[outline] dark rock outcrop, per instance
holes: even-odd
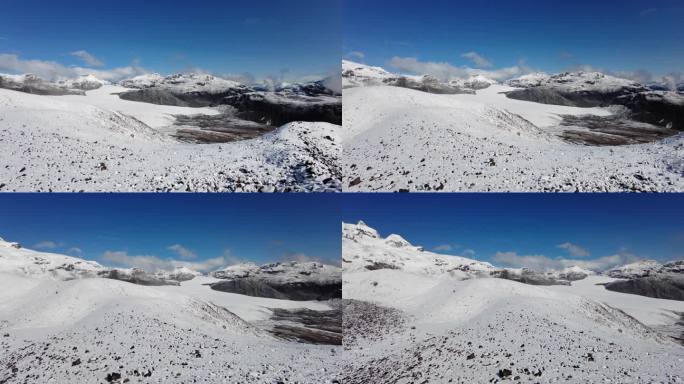
[[[340,98],[327,97],[323,98],[282,94],[277,93],[273,94],[261,92],[253,92],[225,98],[222,103],[235,107],[237,111],[236,117],[246,120],[273,126],[280,126],[293,121],[324,122],[340,125],[342,124],[342,104]]]
[[[570,285],[570,281],[557,278],[553,276],[524,269],[518,273],[515,273],[505,269],[491,272],[492,277],[515,281],[526,284],[533,285],[547,286],[554,285]]]
[[[684,301],[684,276],[676,274],[658,274],[658,275],[625,280],[619,280],[605,284],[605,288],[612,291],[663,299],[677,300]]]
[[[135,269],[128,271],[114,269],[98,272],[98,276],[100,277],[123,281],[139,285],[150,286],[175,285],[179,285],[179,281],[168,280],[162,279],[149,274],[144,271],[139,269]]]
[[[211,284],[210,287],[214,290],[251,296],[291,300],[299,301],[318,300],[328,300],[342,297],[342,286],[341,281],[270,281],[266,279],[251,277],[247,278],[228,280]]]
[[[666,92],[655,92],[645,88],[633,88],[629,87],[614,89],[608,91],[596,90],[579,90],[559,88],[548,86],[541,86],[514,90],[506,93],[507,98],[547,104],[589,108],[590,107],[607,107],[613,105],[622,105],[629,109],[631,118],[637,121],[684,132],[684,103],[673,102],[672,98],[668,98]]]
[[[188,107],[204,107],[217,106],[223,104],[223,100],[228,97],[232,97],[246,91],[244,88],[233,88],[227,89],[221,92],[206,92],[202,91],[180,92],[161,87],[146,88],[128,91],[119,94],[120,98],[126,100],[150,103],[160,105],[166,105]]]

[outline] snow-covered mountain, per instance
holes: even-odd
[[[650,297],[684,301],[684,260],[674,261],[662,264],[654,260],[641,260],[606,272],[606,275],[620,280],[610,282],[605,285],[606,289],[613,291],[640,295]]]
[[[654,260],[641,260],[605,272],[606,275],[615,278],[622,278],[626,279],[644,277],[657,273],[663,266],[662,264]]]
[[[626,375],[649,381],[684,380],[678,368],[684,355],[684,349],[655,329],[665,323],[671,328],[679,320],[668,311],[678,306],[675,302],[609,292],[597,283],[597,279],[611,280],[576,267],[556,272],[557,276],[577,277],[581,274],[591,275],[570,285],[538,286],[492,277],[487,272],[516,271],[495,269],[491,265],[464,258],[435,255],[412,245],[398,235],[383,237],[374,229],[362,223],[344,224],[342,230],[345,312],[345,352],[343,359],[345,383],[449,382],[491,382],[514,381],[546,382],[567,381],[587,382],[622,381]]]
[[[59,85],[65,87],[69,89],[77,89],[85,91],[88,91],[100,88],[101,86],[112,84],[108,81],[102,80],[91,74],[85,75],[75,79],[62,80],[57,83]]]
[[[341,287],[342,270],[338,267],[317,262],[303,262],[291,261],[289,262],[279,262],[262,265],[257,265],[253,263],[243,263],[231,266],[225,269],[212,272],[213,277],[224,280],[211,285],[212,289],[228,292],[244,294],[254,296],[295,300],[326,300],[336,298],[341,298]]]
[[[513,87],[525,88],[538,87],[554,87],[574,91],[594,91],[613,92],[619,90],[637,92],[646,90],[646,87],[634,81],[604,74],[599,72],[567,72],[553,75],[549,75],[545,73],[536,73],[528,74],[506,81],[506,84]]]
[[[252,263],[241,263],[230,266],[224,269],[215,271],[210,273],[211,276],[221,279],[234,279],[254,277],[285,282],[308,281],[315,280],[320,281],[339,280],[341,272],[339,267],[316,262],[306,262],[291,261],[287,262],[278,262],[259,265]]]
[[[515,99],[548,104],[583,107],[607,107],[613,105],[621,105],[629,109],[631,118],[637,121],[680,131],[684,130],[684,96],[673,91],[659,90],[653,90],[637,82],[597,72],[567,72],[551,76],[540,74],[527,75],[507,82],[509,86],[522,88],[508,92],[507,97]]]
[[[342,79],[344,88],[363,86],[381,85],[396,81],[398,75],[393,74],[380,67],[370,66],[346,60],[342,60]]]
[[[77,86],[89,84],[90,79],[80,83],[76,80],[70,81],[65,81],[57,83],[45,80],[33,74],[17,75],[12,75],[0,74],[0,89],[7,89],[15,91],[39,95],[85,95],[84,90]]]
[[[202,276],[202,273],[193,270],[187,267],[183,266],[181,267],[177,267],[170,271],[159,271],[154,275],[157,277],[166,280],[171,280],[180,282],[187,281],[191,280],[198,276]]]
[[[492,85],[499,84],[496,80],[491,79],[481,74],[480,74],[469,77],[468,79],[463,79],[453,80],[449,82],[449,84],[456,87],[465,89],[478,90],[485,89]]]
[[[22,248],[18,243],[5,241],[0,238],[0,273],[9,273],[32,277],[47,277],[60,280],[68,280],[86,277],[94,277],[105,268],[96,262],[59,254],[40,252]]]
[[[430,75],[416,76],[395,74],[391,73],[380,67],[375,67],[344,60],[342,61],[342,73],[343,87],[346,88],[368,86],[378,86],[382,85],[413,89],[425,92],[439,94],[448,94],[473,93],[473,89],[464,89],[465,83],[455,82],[443,82]],[[484,78],[474,78],[467,84],[481,86]]]
[[[164,76],[155,73],[142,75],[120,81],[119,85],[128,88],[143,89],[157,87],[161,87],[180,94],[194,92],[219,93],[223,93],[229,90],[237,89],[248,91],[248,87],[235,81],[225,79],[211,75],[195,73],[181,73]]]
[[[496,269],[491,264],[457,256],[447,256],[426,251],[421,246],[414,246],[397,234],[392,234],[384,238],[379,235],[377,231],[361,221],[356,224],[343,223],[342,227],[343,251],[342,265],[345,272],[353,272],[377,270],[399,270],[412,273],[430,276],[447,276],[465,278],[481,275],[488,275]]]

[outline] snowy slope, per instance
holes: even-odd
[[[213,291],[206,285],[217,279],[200,276],[176,286],[143,286],[115,280],[95,277],[88,272],[103,269],[98,264],[61,255],[47,254],[21,249],[11,243],[1,242],[0,247],[0,339],[0,381],[4,383],[39,382],[193,382],[220,383],[229,382],[252,383],[298,382],[303,383],[331,383],[339,377],[333,362],[340,350],[337,346],[301,344],[276,338],[260,324],[273,317],[272,308],[296,309],[305,308],[314,311],[327,311],[331,308],[325,303],[264,299]],[[68,271],[71,275],[55,274],[55,269]]]
[[[345,299],[350,300],[345,308],[345,327],[355,333],[345,336],[344,383],[478,382],[520,381],[541,382],[681,382],[684,378],[679,368],[684,360],[684,349],[666,337],[625,314],[621,307],[631,310],[644,303],[639,315],[642,320],[654,316],[664,322],[677,320],[671,315],[666,319],[656,300],[608,292],[610,299],[603,302],[591,277],[568,286],[538,287],[501,279],[471,276],[467,279],[412,266],[425,263],[420,250],[415,249],[403,259],[401,268],[366,269],[349,263],[343,279]],[[363,257],[366,265],[386,262],[394,252],[373,229],[363,224],[343,227],[343,260]],[[660,300],[672,308],[682,310],[682,304]]]
[[[590,115],[600,117],[611,116],[611,110],[600,108],[581,108],[542,104],[507,98],[503,93],[515,88],[493,85],[472,95],[439,95],[387,86],[345,88],[343,115],[344,190],[349,191],[631,191],[684,191],[684,179],[681,173],[684,148],[681,135],[653,143],[612,147],[599,147],[572,144],[557,136],[566,129],[559,127],[563,115],[576,116]]]
[[[0,89],[0,140],[4,143],[0,162],[6,166],[0,169],[0,191],[266,191],[339,190],[339,126],[323,123],[290,123],[270,133],[254,139],[220,144],[199,145],[179,142],[169,137],[168,126],[174,122],[173,114],[217,114],[215,110],[152,105],[122,100],[112,93],[124,88],[111,86],[104,86],[83,96],[63,96],[47,97]]]

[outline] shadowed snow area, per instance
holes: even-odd
[[[397,247],[396,236],[382,238],[373,228],[361,223],[343,225],[343,284],[345,304],[344,367],[343,383],[496,382],[509,380],[529,382],[680,382],[684,379],[680,368],[684,358],[684,349],[663,327],[671,326],[679,320],[675,312],[684,310],[683,302],[650,298],[608,291],[599,283],[615,279],[603,276],[587,276],[568,285],[538,286],[492,277],[496,267],[469,258],[433,254],[406,242]],[[368,268],[379,263],[382,268]]]
[[[336,304],[323,301],[294,301],[254,297],[211,290],[208,285],[218,280],[203,276],[190,277],[185,269],[158,277],[189,279],[174,285],[146,286],[108,278],[94,277],[105,267],[76,258],[22,249],[3,240],[0,244],[0,337],[0,383],[36,382],[138,382],[275,383],[280,382],[325,383],[339,382],[335,361],[342,348],[331,344],[339,344],[340,324],[339,316],[330,316],[339,308]]]
[[[673,129],[673,125],[653,125],[661,105],[680,109],[678,93],[645,91],[639,94],[648,101],[625,102],[620,108],[597,103],[580,106],[552,104],[509,98],[510,93],[521,89],[492,82],[467,94],[444,95],[388,85],[387,78],[394,76],[381,69],[348,63],[342,77],[345,82],[342,132],[344,181],[344,191],[570,191],[679,191],[684,189],[681,163],[684,153],[682,134]],[[641,108],[642,121],[634,120],[636,108]],[[619,96],[632,97],[633,93]]]
[[[4,166],[0,171],[0,191],[292,191],[339,191],[341,175],[339,163],[339,126],[323,122],[303,122],[294,120],[277,125],[267,121],[254,122],[240,118],[228,106],[195,108],[152,104],[121,99],[117,94],[131,90],[120,86],[106,84],[78,95],[46,96],[0,88],[0,141],[4,144],[0,159]]]

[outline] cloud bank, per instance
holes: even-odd
[[[104,63],[93,55],[88,52],[84,50],[81,50],[69,53],[73,56],[78,58],[82,60],[86,65],[94,67],[100,67],[104,66]]]
[[[542,255],[519,255],[515,252],[497,252],[494,258],[494,261],[504,266],[518,268],[522,267],[541,272],[557,270],[561,270],[568,267],[575,266],[596,271],[603,271],[640,260],[636,255],[623,251],[616,254],[589,260],[583,259],[561,258],[563,257],[553,258]]]
[[[130,255],[125,251],[106,251],[100,258],[118,267],[135,268],[139,268],[149,272],[165,271],[172,270],[178,267],[186,267],[199,272],[209,272],[227,266],[229,262],[226,257],[222,256],[195,262],[172,259],[165,259],[151,255]]]
[[[184,259],[192,259],[197,257],[195,256],[197,256],[195,252],[179,244],[175,244],[168,247],[167,248],[167,249],[172,251],[179,255],[179,257],[183,258]]]
[[[493,63],[479,54],[475,52],[468,52],[463,54],[460,56],[469,60],[477,67],[484,68],[488,68],[493,66]]]
[[[502,81],[532,72],[531,70],[523,65],[514,66],[491,70],[478,69],[467,67],[457,67],[445,62],[439,62],[421,61],[414,57],[398,57],[394,56],[389,62],[390,66],[409,73],[418,75],[427,74],[431,75],[443,81],[447,81],[457,79],[465,79],[477,75],[482,75],[497,81]]]
[[[563,243],[557,246],[558,248],[565,249],[571,255],[569,256],[578,257],[586,257],[590,255],[589,251],[582,247],[575,244],[568,242]]]
[[[25,60],[14,54],[0,54],[0,72],[6,72],[16,74],[34,74],[44,79],[52,81],[77,78],[86,75],[91,74],[101,79],[114,82],[144,74],[150,72],[144,68],[137,65],[133,65],[108,69],[101,69],[87,68],[75,66],[66,66],[57,62],[52,61],[34,60]]]

